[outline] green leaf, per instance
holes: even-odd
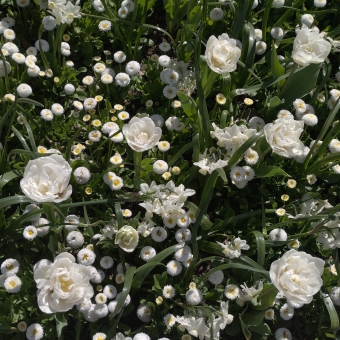
[[[258,169],[255,169],[255,174],[257,178],[263,178],[277,176],[286,176],[290,177],[290,175],[280,168],[275,166],[261,165],[260,166]]]
[[[32,203],[32,200],[30,199],[26,196],[22,195],[17,195],[19,196],[13,196],[0,199],[0,209],[2,209],[8,206],[11,206],[16,204],[27,203]]]
[[[190,97],[179,91],[177,94],[178,97],[181,102],[182,108],[183,110],[186,114],[189,117],[197,114],[197,110],[195,101]]]
[[[13,170],[15,171],[11,171],[4,174],[0,177],[0,190],[9,182],[13,179],[19,177],[21,177],[23,175],[23,171],[19,170]]]
[[[254,326],[249,326],[249,330],[256,333],[261,335],[263,336],[272,334],[272,333],[267,323],[262,322],[261,324]]]
[[[271,70],[273,78],[276,79],[285,74],[285,70],[283,66],[280,63],[278,58],[276,49],[274,43],[272,44],[271,53]],[[281,87],[284,84],[284,80],[282,80],[278,83]],[[270,0],[271,2],[273,1],[271,0]],[[280,103],[281,105],[281,100]]]
[[[338,314],[331,299],[328,295],[321,293],[322,294],[322,298],[328,311],[330,317],[331,325],[329,331],[332,332],[338,329],[340,325],[339,320]]]
[[[264,265],[265,255],[265,242],[264,237],[262,233],[258,231],[252,231],[255,237],[257,245],[257,263],[262,266]]]
[[[275,96],[272,98],[271,99],[268,104],[267,104],[270,109],[272,109],[278,106],[284,102],[282,101],[276,96]]]
[[[252,307],[255,309],[258,310],[266,310],[269,308],[271,308],[278,292],[277,288],[275,286],[271,284],[265,283],[263,289],[260,294],[257,298],[258,303]]]
[[[252,326],[257,326],[261,324],[263,320],[264,316],[264,312],[260,312],[256,311],[257,312],[251,311],[253,312],[245,312],[241,315],[240,316],[241,325],[243,333],[245,336],[247,340],[251,338],[251,332],[249,331],[249,327]]]
[[[145,264],[138,268],[138,271],[135,276],[133,280],[132,286],[138,289],[154,267],[160,264],[162,260],[163,260],[167,257],[172,254],[177,250],[183,247],[179,244],[176,244],[162,251]]]
[[[279,95],[283,103],[277,107],[275,107],[275,110],[285,109],[291,106],[294,101],[298,98],[302,98],[313,90],[315,86],[322,64],[313,64],[302,68],[297,71],[290,77],[288,79],[284,85],[284,90]]]
[[[66,319],[65,318],[64,313],[56,313],[55,316],[56,321],[56,325],[57,335],[58,339],[61,339],[62,333],[62,329],[67,326],[68,323]]]

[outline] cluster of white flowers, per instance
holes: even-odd
[[[110,190],[120,190],[124,185],[123,179],[115,174],[114,172],[107,172],[103,177],[104,182],[112,189]]]
[[[16,293],[20,291],[22,284],[22,282],[18,276],[16,275],[19,271],[20,265],[18,261],[16,259],[8,258],[1,264],[0,286],[5,288],[5,290],[9,293]]]

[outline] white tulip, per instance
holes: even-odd
[[[219,74],[235,71],[237,67],[237,62],[239,59],[241,54],[241,50],[237,46],[236,40],[229,38],[228,34],[225,33],[218,37],[218,39],[214,36],[210,37],[207,42],[205,54],[207,64],[213,71]]]
[[[138,245],[139,237],[138,232],[131,226],[122,226],[124,227],[120,228],[116,235],[115,240],[115,244],[118,244],[124,251],[129,252],[133,252],[137,246]]]
[[[296,303],[301,305],[308,304],[312,301],[313,297],[320,289],[323,283],[321,276],[323,272],[325,262],[304,252],[296,251],[295,249],[291,249],[280,258],[272,263],[269,272],[271,280],[277,289],[287,298],[288,302]]]
[[[25,169],[23,179],[19,182],[23,193],[35,202],[52,202],[59,203],[69,198],[72,193],[72,187],[69,183],[72,172],[72,167],[67,163],[61,155],[55,154],[47,157],[42,157],[29,161]]]
[[[94,294],[93,288],[90,282],[90,271],[86,266],[75,263],[75,259],[74,256],[65,252],[58,255],[55,259],[53,263],[45,259],[38,262],[34,267],[34,279],[36,282],[38,290],[38,304],[41,311],[48,314],[59,312],[64,312],[72,309],[74,305],[82,304],[86,300],[91,299]]]

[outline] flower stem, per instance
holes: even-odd
[[[140,152],[134,151],[134,157],[135,173],[134,182],[134,186],[136,190],[140,190],[140,180],[141,166],[142,156],[142,152]]]

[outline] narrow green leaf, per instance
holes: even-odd
[[[331,325],[329,329],[330,332],[332,332],[338,329],[340,325],[339,320],[338,314],[330,297],[326,294],[320,293],[322,294],[322,298],[328,311],[330,317]]]
[[[58,339],[61,339],[62,335],[62,329],[67,326],[68,323],[66,319],[65,318],[64,313],[56,313],[55,316],[56,321],[56,325],[57,335]]]
[[[0,209],[7,208],[5,207],[11,206],[17,204],[28,203],[32,203],[32,200],[30,199],[26,196],[22,195],[17,195],[19,196],[13,196],[0,199]]]
[[[264,178],[276,176],[286,176],[290,177],[290,175],[280,168],[275,166],[270,166],[261,164],[259,168],[255,169],[255,173],[256,177],[260,178]]]
[[[258,231],[252,231],[255,237],[257,246],[257,263],[261,266],[265,265],[264,264],[265,256],[265,241],[262,233]]]
[[[239,0],[236,12],[238,14],[234,16],[234,18],[233,22],[231,26],[231,32],[230,36],[234,38],[239,38],[240,35],[244,26],[244,22],[246,19],[248,15],[248,13],[250,9],[249,4],[249,0]]]
[[[267,25],[268,20],[269,16],[269,13],[272,7],[272,2],[273,4],[274,0],[266,0],[266,2],[264,5],[264,11],[262,19],[262,40],[265,41],[266,41]]]
[[[125,278],[124,285],[122,292],[116,307],[113,313],[109,316],[110,320],[115,317],[123,306],[126,298],[129,293],[133,282],[133,278],[136,268],[137,267],[131,266],[132,267],[128,268],[125,274]]]
[[[13,126],[11,128],[15,134],[18,138],[25,149],[26,150],[21,150],[23,151],[27,151],[31,153],[31,151],[28,145],[27,144],[25,139],[19,131]],[[8,159],[10,155],[14,153],[15,150],[13,150],[9,153],[8,157]]]
[[[135,276],[133,280],[132,287],[139,289],[145,279],[149,274],[155,266],[159,265],[165,258],[172,254],[177,250],[183,247],[182,245],[178,244],[176,244],[162,251],[145,264],[138,268],[138,272]]]
[[[4,174],[0,177],[0,190],[9,182],[13,179],[19,177],[21,177],[23,175],[23,171],[21,170],[13,170],[15,171],[11,171]]]
[[[20,103],[25,103],[33,105],[40,107],[44,107],[44,105],[39,102],[36,101],[28,98],[19,98],[17,102]]]
[[[186,201],[185,204],[186,207],[189,208],[190,212],[194,213],[196,219],[198,217],[200,210],[195,204],[189,201]],[[213,224],[208,218],[206,215],[203,215],[203,217],[201,223],[202,228],[206,230],[210,229],[213,225]]]
[[[189,142],[180,149],[171,159],[168,163],[169,167],[173,166],[176,162],[186,151],[190,150],[193,146],[193,142]]]

